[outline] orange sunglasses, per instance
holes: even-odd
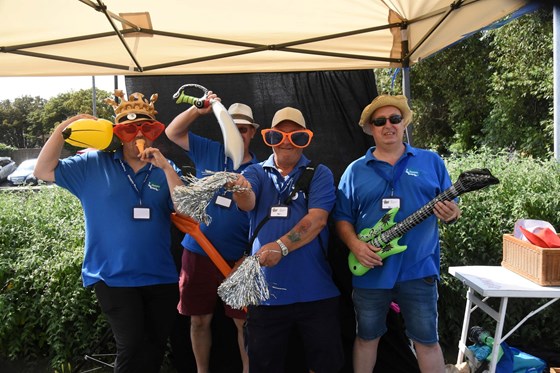
[[[260,132],[266,145],[273,147],[278,146],[287,138],[292,145],[297,148],[303,148],[307,147],[310,143],[313,136],[313,132],[307,129],[290,132],[285,132],[274,129],[265,129]]]

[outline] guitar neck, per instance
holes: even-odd
[[[372,241],[376,247],[383,247],[385,246],[394,239],[402,236],[415,226],[417,225],[433,214],[433,209],[435,204],[440,201],[449,201],[461,194],[456,187],[457,183],[438,195],[418,210],[402,221],[383,232]]]

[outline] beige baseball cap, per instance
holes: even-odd
[[[271,128],[273,128],[282,122],[288,120],[294,122],[304,128],[306,128],[305,120],[301,111],[292,107],[285,107],[285,108],[278,110],[275,114],[272,120]]]

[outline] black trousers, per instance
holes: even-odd
[[[159,372],[163,359],[167,343],[167,339],[174,324],[179,296],[178,283],[137,287],[110,287],[100,281],[93,286],[99,303],[110,324],[117,345],[117,357],[115,367],[115,372],[122,373],[155,373]]]
[[[305,359],[298,371],[304,366],[304,371],[312,371],[318,373],[335,373],[341,370],[344,360],[344,355],[342,345],[339,314],[339,296],[322,300],[275,306],[249,306],[245,333],[245,340],[249,357],[250,373],[281,373],[295,371],[286,369],[286,361],[290,344],[290,338],[293,332],[298,333],[302,340]]]

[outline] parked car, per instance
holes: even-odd
[[[16,163],[9,157],[0,157],[0,182],[1,182],[5,181],[10,174],[15,171],[16,167]]]
[[[7,178],[9,182],[13,185],[21,185],[26,183],[27,178],[32,175],[37,161],[37,159],[29,159],[22,162]],[[32,177],[28,180],[32,182]]]
[[[33,173],[29,175],[28,175],[25,180],[25,185],[29,185],[34,186],[38,185],[43,182],[41,181],[35,177],[34,173]]]

